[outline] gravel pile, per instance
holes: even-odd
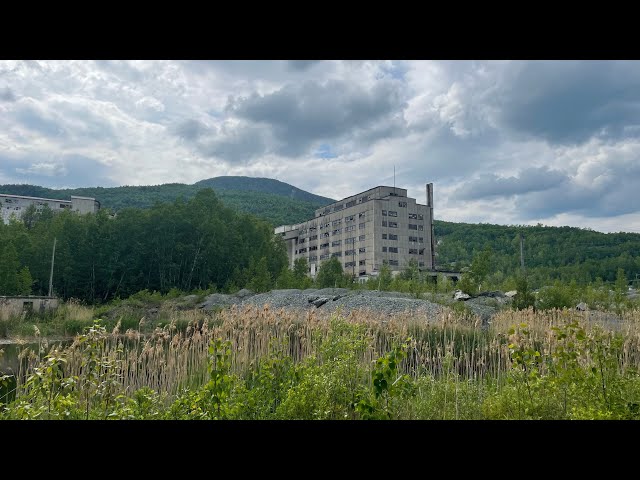
[[[198,307],[208,310],[224,307],[234,304],[239,306],[252,305],[260,307],[268,303],[273,309],[288,308],[303,310],[314,309],[331,312],[338,310],[344,314],[348,314],[355,310],[370,310],[387,315],[391,315],[410,312],[430,318],[434,318],[442,311],[443,307],[436,303],[421,299],[417,299],[406,293],[377,291],[373,290],[352,290],[341,288],[327,288],[323,289],[311,289],[301,290],[297,289],[275,290],[265,293],[255,294],[245,291],[240,295],[213,294],[209,296]]]

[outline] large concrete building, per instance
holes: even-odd
[[[346,272],[361,278],[377,275],[384,261],[394,272],[405,268],[411,259],[415,260],[422,271],[433,271],[435,266],[433,223],[433,183],[426,186],[426,205],[417,203],[416,199],[407,197],[407,190],[388,186],[379,186],[346,198],[316,210],[314,218],[297,225],[285,225],[275,228],[275,234],[281,236],[285,241],[291,268],[297,258],[305,257],[309,263],[311,276],[315,277],[321,263],[332,256],[338,257]]]
[[[90,213],[96,213],[100,208],[100,203],[93,198],[76,196],[70,196],[71,200],[63,200],[4,194],[0,194],[0,206],[3,223],[8,224],[12,216],[19,220],[30,205],[35,205],[36,211],[41,212],[45,205],[49,206],[53,212],[59,212],[67,209],[81,214]]]

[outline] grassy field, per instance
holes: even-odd
[[[609,317],[571,310],[553,310],[542,312],[505,310],[494,317],[489,327],[482,327],[476,316],[448,310],[434,318],[400,315],[385,318],[369,311],[330,316],[313,312],[275,311],[267,307],[224,310],[213,315],[198,310],[168,311],[167,323],[144,335],[144,318],[133,328],[123,329],[120,321],[109,331],[98,321],[64,349],[42,339],[38,349],[23,349],[16,377],[3,377],[4,394],[1,418],[120,419],[636,419],[640,416],[640,382],[637,374],[640,361],[640,310],[627,311],[613,323]]]

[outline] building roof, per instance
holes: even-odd
[[[0,192],[0,197],[5,197],[18,198],[30,200],[34,200],[47,201],[58,202],[71,203],[71,201],[69,200],[54,199],[39,197],[24,196],[20,195],[2,194]]]

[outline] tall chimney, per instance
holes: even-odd
[[[427,183],[426,186],[426,204],[429,209],[429,223],[427,226],[429,232],[430,240],[430,260],[431,262],[430,269],[435,270],[435,239],[433,223],[433,183]]]

